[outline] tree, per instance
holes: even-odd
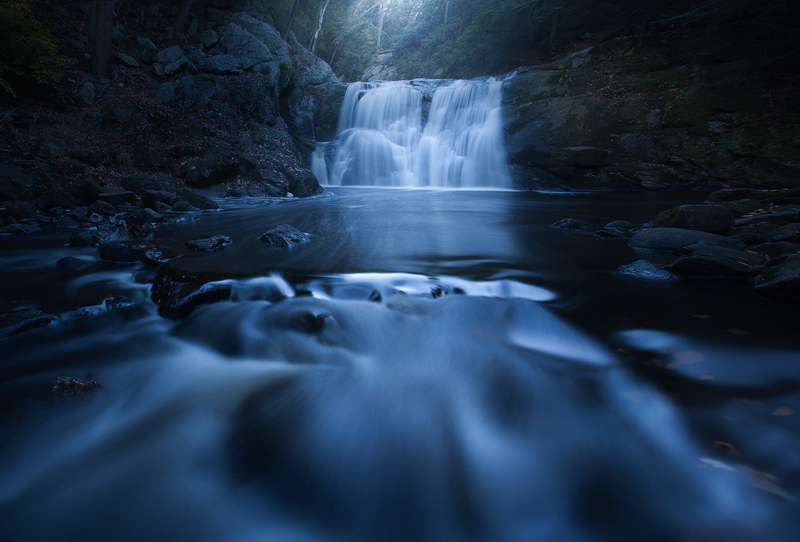
[[[380,54],[381,45],[383,30],[384,21],[386,9],[386,4],[385,0],[381,0],[380,5],[380,10],[379,19],[376,51]]]
[[[111,51],[114,11],[114,1],[105,0],[93,2],[92,18],[90,16],[90,31],[92,50],[92,71],[95,76],[103,78],[108,77],[111,59]]]
[[[292,26],[297,10],[299,6],[300,0],[295,0],[290,15],[285,32],[283,37],[284,41],[288,40],[288,36]]]
[[[322,27],[324,16],[330,0],[325,0],[325,1],[321,8],[318,19],[318,22],[315,33],[314,33],[310,47],[310,52],[314,55],[319,35]]]

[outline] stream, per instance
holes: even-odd
[[[146,264],[116,265],[99,259],[96,248],[69,248],[69,233],[0,238],[0,311],[29,306],[56,316],[52,325],[0,339],[0,539],[12,541],[70,540],[313,541],[794,541],[800,531],[800,352],[796,305],[759,297],[747,283],[657,279],[620,270],[637,259],[668,263],[672,256],[634,249],[623,239],[602,239],[549,226],[567,217],[601,226],[618,219],[640,226],[668,207],[704,200],[702,193],[539,193],[508,190],[506,173],[496,164],[495,140],[484,153],[394,109],[419,135],[399,141],[400,123],[360,124],[353,104],[340,139],[318,153],[317,176],[330,175],[324,195],[309,198],[224,199],[216,212],[167,215],[180,220],[154,229],[150,239],[173,251],[181,268],[231,286],[231,300],[200,306],[181,322],[162,318],[149,294],[157,272]],[[456,132],[484,141],[497,129],[494,108],[479,106]],[[310,242],[288,248],[269,247],[258,239],[263,232],[285,223],[309,234]],[[103,388],[72,400],[53,398],[50,386],[60,376],[97,381]],[[495,103],[490,81],[478,91],[457,86],[439,102],[474,108],[464,93]],[[232,238],[232,244],[206,254],[188,250],[185,241],[219,234]],[[89,264],[79,273],[58,271],[56,261],[70,255]],[[435,94],[429,112],[400,84],[415,115],[437,116]],[[358,87],[362,99],[377,88]]]

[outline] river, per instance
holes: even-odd
[[[120,266],[98,260],[94,248],[69,248],[67,234],[0,238],[0,297],[6,305],[34,306],[57,316],[56,324],[3,339],[0,369],[0,529],[4,540],[485,540],[490,541],[795,540],[798,486],[800,341],[795,333],[796,307],[760,297],[745,285],[707,281],[653,280],[620,273],[619,267],[645,257],[657,262],[666,256],[634,250],[621,239],[603,239],[549,227],[567,216],[600,225],[615,219],[641,224],[665,208],[704,198],[698,193],[549,194],[496,190],[438,190],[329,187],[325,196],[304,199],[220,200],[221,208],[154,231],[153,240],[176,251],[183,266],[235,284],[233,301],[199,307],[187,320],[176,322],[159,317],[149,294],[154,272],[143,264]],[[97,394],[68,401],[53,400],[48,389],[58,375],[95,380],[103,386]],[[312,235],[309,244],[271,249],[257,239],[264,231],[284,222]],[[209,254],[192,253],[183,245],[188,239],[226,234],[234,243]],[[65,256],[77,256],[91,265],[78,276],[57,271],[54,262]]]

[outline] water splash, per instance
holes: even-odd
[[[335,144],[335,155],[325,163],[326,145],[321,143],[311,162],[317,176],[324,184],[411,187],[471,188],[479,187],[510,188],[510,181],[502,140],[502,117],[501,113],[502,81],[490,80],[450,81],[438,87],[436,82],[422,81],[374,83],[354,83],[346,91],[339,123],[339,135]]]

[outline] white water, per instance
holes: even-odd
[[[312,169],[322,184],[409,187],[473,188],[477,187],[510,188],[510,182],[502,140],[502,118],[501,114],[502,82],[494,80],[451,81],[434,91],[426,124],[424,92],[420,87],[432,83],[423,81],[374,83],[354,83],[348,87],[341,112],[334,159],[325,161],[327,143],[319,145],[312,160]]]

